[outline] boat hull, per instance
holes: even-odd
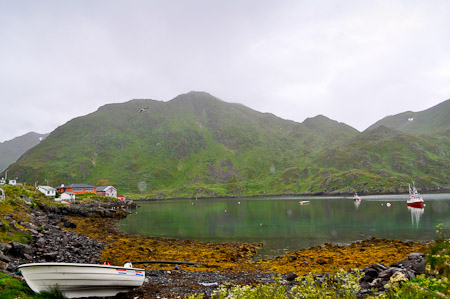
[[[423,208],[424,202],[422,201],[419,201],[415,202],[407,202],[407,204],[409,207],[422,208]]]
[[[137,268],[128,268],[113,266],[90,264],[60,263],[35,263],[18,266],[30,288],[35,292],[48,291],[57,288],[68,298],[103,296],[114,296],[121,292],[126,292],[143,284],[145,277],[145,270]]]

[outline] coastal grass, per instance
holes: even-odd
[[[62,299],[66,298],[61,292],[61,291],[56,288],[48,291],[44,291],[39,293],[35,293],[27,286],[26,282],[11,277],[7,277],[0,280],[0,299],[53,299]]]
[[[26,285],[25,281],[21,281],[10,277],[5,277],[7,278],[0,279],[0,299],[23,298],[29,298],[33,295],[33,291]],[[0,275],[2,276],[5,274],[1,273]]]

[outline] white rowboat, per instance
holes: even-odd
[[[114,296],[121,292],[126,292],[143,284],[145,277],[145,271],[144,269],[115,266],[91,264],[63,263],[33,263],[20,265],[19,268],[28,285],[34,292],[49,291],[56,287],[68,298],[99,296]]]

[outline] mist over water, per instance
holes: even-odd
[[[119,228],[131,234],[195,240],[200,241],[229,242],[246,242],[265,243],[259,253],[259,258],[269,258],[282,255],[287,252],[330,242],[338,244],[345,244],[373,237],[417,241],[428,241],[436,238],[436,225],[450,220],[450,194],[423,194],[426,205],[423,209],[408,208],[406,203],[407,195],[361,196],[361,203],[357,203],[350,197],[293,197],[213,199],[185,200],[174,200],[139,203],[140,207],[119,223]],[[309,204],[301,204],[301,201],[309,201]]]

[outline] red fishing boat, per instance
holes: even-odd
[[[420,195],[415,187],[414,182],[413,183],[412,189],[409,183],[408,185],[409,187],[409,198],[407,201],[407,205],[411,207],[422,208],[424,204],[424,200],[423,199]]]

